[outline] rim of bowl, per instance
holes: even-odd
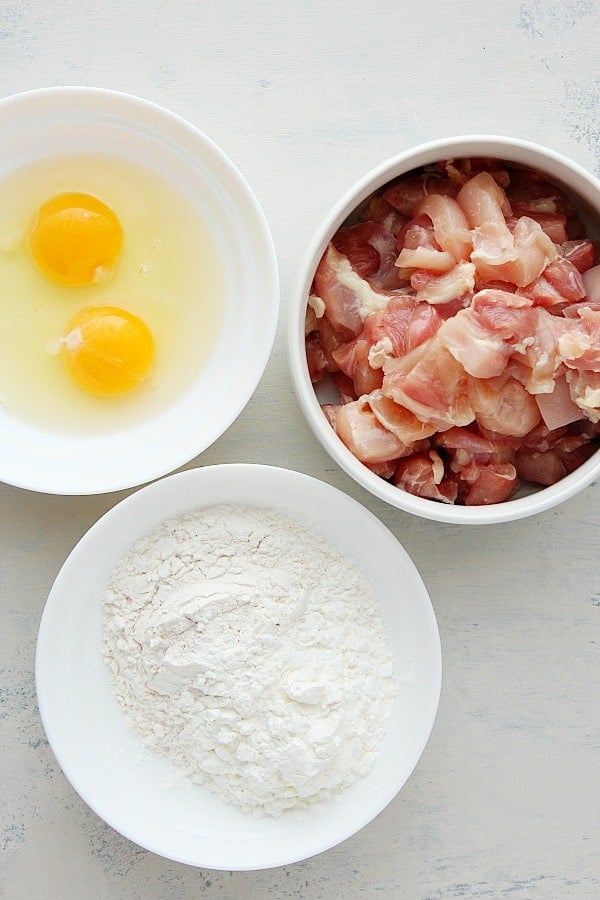
[[[57,85],[23,91],[0,98],[0,117],[6,109],[24,104],[44,102],[49,96],[60,102],[71,98],[82,99],[94,97],[102,103],[112,102],[120,105],[121,117],[125,119],[123,107],[128,106],[156,119],[156,133],[162,132],[161,123],[166,123],[178,130],[179,135],[200,143],[212,153],[243,195],[254,216],[264,255],[265,270],[270,285],[268,327],[263,333],[264,339],[255,349],[255,364],[250,372],[246,372],[244,382],[237,401],[222,418],[207,440],[193,440],[193,436],[175,453],[177,444],[173,443],[173,449],[167,460],[157,464],[153,458],[137,474],[126,477],[113,470],[109,476],[88,487],[78,483],[63,486],[50,484],[36,472],[31,473],[0,475],[0,481],[16,487],[47,494],[80,496],[107,493],[137,487],[172,472],[193,459],[214,444],[239,416],[252,397],[266,369],[273,347],[279,318],[280,304],[280,283],[278,263],[273,239],[267,218],[252,188],[241,171],[213,139],[192,122],[166,107],[132,93],[106,88],[77,85]],[[98,113],[107,113],[104,108]]]
[[[433,140],[417,145],[389,158],[371,169],[343,194],[318,226],[303,255],[294,285],[288,316],[288,361],[295,393],[309,426],[325,450],[350,477],[373,495],[395,507],[423,518],[450,524],[493,524],[525,518],[556,506],[574,495],[592,482],[600,473],[600,449],[573,472],[553,485],[539,489],[527,496],[489,505],[468,507],[441,503],[411,494],[390,484],[372,472],[351,453],[333,431],[323,414],[308,372],[304,342],[304,325],[306,302],[316,267],[329,241],[351,212],[372,193],[396,177],[446,156],[496,156],[544,170],[544,160],[560,170],[550,175],[581,196],[582,188],[597,196],[596,207],[600,216],[600,181],[584,168],[564,155],[531,141],[502,135],[469,134]]]

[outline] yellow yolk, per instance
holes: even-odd
[[[81,286],[104,280],[112,271],[120,255],[122,242],[122,228],[114,211],[92,195],[72,192],[59,194],[46,201],[38,210],[29,235],[29,251],[36,266],[43,274],[56,284],[71,286]]]
[[[141,383],[151,368],[155,352],[153,336],[146,325],[139,317],[124,309],[112,306],[86,307],[74,317],[62,339],[61,354],[65,367],[76,384],[89,393],[102,397],[111,397],[129,392]]]

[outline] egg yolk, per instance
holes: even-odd
[[[89,393],[102,397],[113,397],[130,391],[140,384],[149,372],[155,355],[154,339],[149,329],[141,319],[127,310],[112,306],[100,306],[84,308],[71,321],[61,343],[61,356],[68,373],[78,386]]]
[[[81,286],[105,279],[114,267],[121,252],[122,240],[122,228],[114,211],[96,198],[88,194],[71,192],[57,195],[49,199],[39,208],[31,228],[28,241],[30,254],[37,268],[54,283],[70,286]]]

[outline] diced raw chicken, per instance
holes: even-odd
[[[554,389],[552,393],[540,394],[536,395],[535,399],[545,425],[551,430],[567,425],[582,418],[584,413],[574,402],[571,396],[568,383],[565,374],[555,379]]]
[[[377,222],[382,224],[392,235],[397,236],[402,227],[406,224],[407,218],[400,213],[380,195],[374,195],[369,200],[362,214],[362,220],[368,222]]]
[[[404,268],[415,268],[424,269],[434,272],[446,272],[453,268],[456,261],[454,256],[449,252],[427,248],[428,247],[420,246],[414,249],[403,248],[398,255],[396,262],[397,267]]]
[[[383,394],[411,411],[422,421],[435,424],[440,431],[455,425],[465,425],[474,420],[474,414],[468,399],[468,377],[463,367],[447,350],[436,335],[426,343],[420,346],[399,360],[392,359],[384,365]]]
[[[386,201],[404,215],[412,217],[415,203],[429,194],[441,194],[455,196],[458,190],[458,186],[448,178],[432,174],[425,174],[412,177],[404,178],[384,191],[383,196]]]
[[[437,242],[433,224],[430,218],[424,215],[419,215],[412,218],[405,224],[398,234],[396,244],[397,250],[408,249],[414,250],[420,247],[439,251],[443,248]]]
[[[519,218],[512,233],[508,232],[512,241],[512,249],[506,235],[500,231],[502,242],[495,245],[490,236],[490,229],[481,230],[485,240],[485,244],[477,240],[477,234],[474,235],[474,250],[471,257],[481,277],[491,280],[507,281],[522,287],[532,283],[558,255],[554,244],[536,221],[528,217],[524,216]]]
[[[583,278],[587,298],[590,303],[600,303],[600,265],[589,269],[584,273]]]
[[[347,257],[354,270],[374,287],[380,289],[391,290],[398,287],[398,274],[395,266],[396,256],[396,237],[384,224],[373,222],[364,222],[350,227],[344,228],[337,232],[332,241],[336,249]]]
[[[503,502],[509,499],[514,494],[518,484],[517,470],[512,463],[492,463],[488,465],[480,467],[477,479],[470,485],[464,500],[465,505],[484,505]]]
[[[325,315],[333,327],[348,339],[357,336],[362,329],[363,318],[371,312],[386,307],[388,300],[388,294],[376,290],[354,270],[348,258],[339,252],[330,244],[318,266],[314,281],[315,292],[326,304]]]
[[[416,297],[417,302],[426,302],[432,304],[444,304],[464,296],[473,290],[475,281],[475,267],[472,263],[463,261],[458,263],[449,271],[443,275],[429,279],[422,287],[417,290]]]
[[[309,334],[305,341],[307,352],[307,361],[311,379],[316,383],[326,374],[336,372],[339,368],[333,357],[334,351],[346,341],[332,326],[326,317],[323,317],[316,322],[316,329]]]
[[[474,229],[483,226],[496,225],[506,228],[505,217],[511,215],[512,211],[505,192],[488,172],[480,172],[463,185],[456,198],[459,205],[468,220],[470,228]]]
[[[506,367],[511,351],[510,345],[494,332],[482,327],[472,309],[468,308],[458,312],[451,318],[446,320],[439,329],[439,339],[443,345],[462,366],[467,373],[479,379],[490,378],[501,374]]]
[[[476,504],[500,503],[513,496],[521,479],[550,485],[582,464],[600,444],[600,269],[595,242],[581,236],[583,227],[565,194],[539,173],[484,159],[445,160],[436,167],[404,178],[370,198],[353,219],[359,223],[339,230],[318,266],[306,317],[306,351],[309,370],[314,382],[329,374],[338,390],[339,402],[322,406],[330,424],[351,452],[377,475],[414,494],[441,502]]]
[[[417,454],[399,462],[393,479],[395,485],[414,495],[447,503],[454,503],[458,494],[458,485],[455,479],[440,478],[440,466],[441,460],[438,454],[431,452],[427,454]]]
[[[569,370],[565,376],[568,384],[572,400],[582,411],[585,416],[593,423],[600,422],[600,373],[591,371]]]
[[[379,422],[389,431],[396,435],[406,447],[411,447],[416,443],[428,438],[436,432],[436,427],[432,423],[422,422],[411,412],[385,396],[381,390],[375,390],[369,394],[367,399],[370,407]]]
[[[472,248],[467,218],[456,200],[448,196],[432,194],[417,202],[415,212],[417,216],[426,215],[431,219],[436,240],[441,248],[452,256],[455,262],[468,259]]]
[[[340,331],[348,337],[356,337],[362,328],[362,318],[360,314],[361,303],[357,292],[350,287],[344,285],[340,279],[340,273],[347,268],[351,268],[348,259],[337,251],[334,246],[330,244],[320,262],[315,274],[314,283],[315,291],[326,304],[325,315],[333,327]]]
[[[515,202],[513,205],[513,215],[516,217],[526,216],[535,220],[550,239],[556,244],[561,244],[567,240],[567,229],[566,231],[567,218],[565,215],[546,209],[540,208],[540,201],[532,201],[531,203]],[[551,205],[555,206],[554,202]]]
[[[579,312],[579,317],[568,320],[570,326],[558,337],[558,348],[561,359],[567,367],[583,371],[600,372],[600,311],[587,307],[582,307]]]
[[[351,341],[342,345],[333,352],[333,357],[342,372],[352,380],[357,395],[367,394],[371,391],[381,386],[383,378],[382,372],[371,367],[369,361],[370,343],[361,336]]]
[[[500,376],[496,378],[474,379],[469,383],[469,398],[477,422],[486,429],[501,435],[521,437],[527,434],[540,422],[541,414],[535,399],[515,378]]]
[[[370,315],[365,319],[363,335],[369,340],[372,348],[386,340],[386,345],[380,348],[384,350],[383,357],[377,364],[380,369],[389,356],[399,357],[404,355],[427,340],[435,334],[442,321],[434,308],[424,304],[416,304],[414,298],[405,296],[391,297],[384,311]]]
[[[381,425],[375,416],[366,398],[359,398],[358,400],[339,406],[335,420],[335,431],[346,446],[359,461],[371,464],[377,464],[396,459],[401,456],[406,450],[404,443],[397,437]]]
[[[596,250],[593,241],[587,240],[579,240],[567,241],[562,244],[560,248],[563,258],[568,259],[582,274],[593,267],[596,262]]]

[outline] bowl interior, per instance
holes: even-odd
[[[495,157],[541,170],[565,190],[585,225],[587,235],[595,239],[600,238],[600,182],[583,168],[557,153],[529,142],[500,136],[464,136],[431,142],[401,154],[383,163],[368,173],[341,198],[314,234],[301,264],[290,309],[288,324],[288,350],[291,376],[298,399],[308,422],[318,440],[344,471],[371,493],[393,506],[423,517],[443,522],[467,524],[487,524],[526,517],[558,504],[589,484],[600,473],[600,450],[575,471],[550,487],[542,488],[528,486],[515,498],[501,503],[474,507],[454,506],[415,496],[395,487],[373,473],[355,458],[333,431],[321,410],[319,398],[310,379],[304,346],[304,324],[306,303],[317,266],[330,240],[336,232],[371,195],[396,178],[422,166],[442,159],[474,156]]]
[[[189,470],[152,483],[115,506],[83,538],[62,567],[45,606],[38,637],[36,675],[39,708],[48,739],[66,777],[92,809],[122,834],[154,852],[189,864],[222,869],[255,869],[290,863],[325,850],[362,828],[388,803],[409,777],[425,746],[435,718],[441,683],[441,653],[435,616],[424,585],[405,551],[378,519],[342,492],[313,478],[283,469],[248,465],[228,465]],[[276,819],[247,816],[196,785],[177,783],[177,773],[167,761],[154,756],[128,731],[123,714],[111,694],[102,654],[102,597],[114,567],[135,541],[166,519],[221,502],[276,509],[317,532],[361,566],[374,589],[393,656],[399,689],[385,742],[371,772],[331,802],[303,811],[290,811]]]
[[[183,192],[211,227],[222,260],[226,283],[223,299],[223,318],[219,340],[209,361],[188,390],[174,404],[153,419],[114,433],[87,437],[45,432],[16,420],[0,409],[3,440],[0,449],[0,478],[6,482],[36,490],[59,493],[91,493],[120,489],[148,481],[185,463],[213,443],[233,421],[250,398],[266,366],[274,338],[279,305],[277,264],[269,229],[256,198],[237,169],[208,137],[178,116],[138,98],[114,92],[82,88],[58,88],[17,95],[0,102],[0,116],[3,126],[0,138],[0,180],[22,166],[50,157],[89,153],[118,157],[151,170]]]

